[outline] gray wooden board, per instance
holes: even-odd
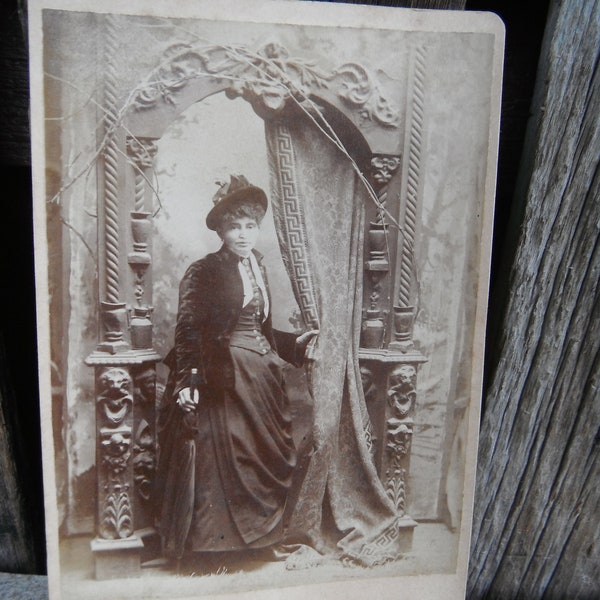
[[[6,375],[0,379],[0,570],[9,571],[22,571],[31,572],[35,567],[34,554],[30,543],[31,537],[30,523],[24,518],[25,506],[22,488],[19,484],[18,475],[14,458],[14,441],[11,434],[15,429],[7,427],[9,403],[14,402],[14,395],[9,385],[9,379]],[[5,352],[3,336],[0,335],[0,365],[5,363]]]
[[[598,452],[600,349],[599,291],[600,253],[599,247],[600,217],[598,162],[600,151],[598,52],[600,47],[600,4],[590,0],[576,3],[553,3],[538,78],[537,103],[529,145],[531,172],[523,172],[526,194],[525,216],[510,285],[511,298],[506,311],[500,359],[486,401],[481,430],[477,488],[470,571],[471,597],[517,598],[589,598],[600,596]]]

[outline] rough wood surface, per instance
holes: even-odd
[[[351,4],[357,4],[381,6],[398,7],[420,9],[452,9],[461,10],[465,8],[467,0],[321,0],[324,1]]]
[[[1,92],[0,111],[0,121],[2,125],[0,132],[0,160],[3,164],[30,165],[29,122],[29,86],[25,12],[25,8],[21,0],[11,0],[0,3],[0,88]]]
[[[15,427],[8,427],[11,421],[10,402],[14,403],[13,395],[8,384],[10,377],[5,367],[6,363],[5,356],[4,339],[0,334],[0,571],[20,573],[34,572],[36,568],[34,554],[32,547],[32,534],[25,515],[26,511],[26,503],[23,497],[23,490],[19,480],[17,463],[14,458],[15,454],[14,443],[11,434]]]
[[[599,462],[600,292],[600,179],[598,165],[600,152],[599,93],[600,4],[592,0],[552,3],[539,73],[534,119],[522,179],[525,201],[525,216],[510,283],[510,299],[506,311],[500,357],[487,397],[482,424],[469,589],[472,598],[600,598]]]
[[[0,280],[3,284],[3,292],[0,296],[0,553],[0,568],[17,573],[34,573],[44,569],[45,555],[39,406],[37,384],[35,301],[33,275],[31,172],[28,167],[0,165],[0,180],[10,192],[0,224]]]

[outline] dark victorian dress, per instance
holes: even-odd
[[[296,460],[289,406],[283,376],[284,362],[275,349],[290,362],[297,364],[295,335],[272,331],[270,315],[265,317],[265,291],[268,299],[267,279],[258,253],[241,268],[238,256],[224,248],[191,265],[182,281],[175,344],[175,359],[165,394],[169,400],[159,423],[160,458],[157,479],[157,495],[160,500],[159,526],[166,554],[179,559],[185,551],[226,551],[266,546],[281,540],[283,514]],[[198,409],[186,414],[176,403],[178,391],[189,385],[189,374],[193,366],[199,370],[202,379]],[[242,268],[246,269],[246,287],[252,286],[251,299],[245,303]],[[264,284],[259,285],[251,264],[259,270]]]

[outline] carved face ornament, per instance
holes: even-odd
[[[116,424],[120,423],[125,417],[129,408],[133,401],[133,397],[129,389],[131,383],[131,379],[127,371],[117,368],[111,368],[100,376],[100,383],[103,388],[103,392],[99,395],[98,400],[102,405],[106,417],[111,423]]]
[[[390,381],[393,386],[406,385],[414,385],[414,380],[416,376],[416,371],[414,367],[410,365],[403,365],[393,371],[390,377]]]
[[[124,454],[130,446],[131,440],[120,433],[114,433],[107,439],[102,441],[102,444],[107,453],[113,456],[120,456]]]

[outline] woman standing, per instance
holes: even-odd
[[[296,461],[288,399],[282,373],[283,359],[297,366],[301,364],[307,343],[318,332],[312,331],[299,336],[273,330],[268,282],[261,255],[254,249],[267,205],[266,194],[241,176],[232,176],[230,182],[221,186],[214,199],[214,206],[206,218],[208,228],[217,232],[223,243],[221,249],[191,264],[181,281],[174,351],[165,397],[168,403],[159,433],[160,457],[157,480],[160,505],[160,529],[165,555],[178,559],[186,552],[225,551],[265,547],[280,542],[282,537],[282,519]]]

